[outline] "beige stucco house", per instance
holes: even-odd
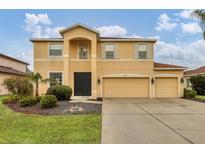
[[[40,73],[44,78],[51,77],[56,79],[61,84],[67,85],[71,86],[74,91],[73,96],[89,96],[93,98],[102,97],[146,97],[150,98],[171,97],[183,97],[183,87],[182,80],[184,67],[173,65],[157,63],[154,62],[154,45],[157,40],[149,38],[115,38],[101,37],[97,30],[81,24],[76,24],[60,31],[62,38],[34,38],[30,40],[33,42],[34,60],[34,71]],[[51,84],[40,84],[40,92],[45,93],[48,87],[53,85]]]
[[[196,69],[190,70],[184,72],[184,88],[191,90],[192,88],[190,80],[191,75],[192,76],[201,75],[205,76],[205,66],[203,66]]]
[[[0,95],[4,95],[8,94],[8,92],[4,87],[2,84],[3,80],[10,77],[14,77],[25,76],[27,71],[27,65],[30,65],[27,63],[22,61],[6,55],[1,53],[0,54]]]

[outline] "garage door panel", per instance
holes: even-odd
[[[106,78],[104,79],[103,80],[103,97],[148,97],[149,95],[149,79],[147,78]]]
[[[161,97],[178,97],[178,82],[177,78],[173,78],[175,77],[171,78],[156,78],[156,84],[155,82],[156,90],[156,97],[160,98]]]

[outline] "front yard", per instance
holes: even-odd
[[[100,143],[101,129],[101,114],[92,114],[70,115],[45,116],[39,115],[35,115],[18,113],[13,111],[9,109],[4,105],[3,105],[1,101],[3,97],[0,95],[0,143],[46,143],[50,144],[55,143],[60,143],[64,144],[69,143]]]
[[[205,100],[205,95],[197,95],[196,98],[203,100]]]

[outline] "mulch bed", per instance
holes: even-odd
[[[14,111],[19,112],[25,113],[28,114],[33,114],[50,115],[56,115],[73,114],[82,114],[97,113],[101,113],[102,104],[84,103],[71,103],[68,101],[59,101],[57,104],[57,106],[53,108],[43,109],[41,108],[39,103],[32,106],[24,107],[20,107],[18,104],[14,103],[8,103],[4,105],[6,105],[11,109]]]

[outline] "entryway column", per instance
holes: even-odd
[[[63,77],[63,81],[64,85],[70,85],[69,80],[69,54],[70,44],[69,46],[70,42],[69,44],[70,41],[69,40],[65,40],[64,43],[63,47],[63,51],[64,55],[63,54],[64,60],[64,68]]]
[[[97,59],[96,61],[97,57],[97,41],[96,39],[92,39],[91,42],[91,74],[92,74],[91,78],[92,82],[92,86],[91,93],[93,98],[96,98],[97,96],[97,90],[96,92],[97,86]]]

